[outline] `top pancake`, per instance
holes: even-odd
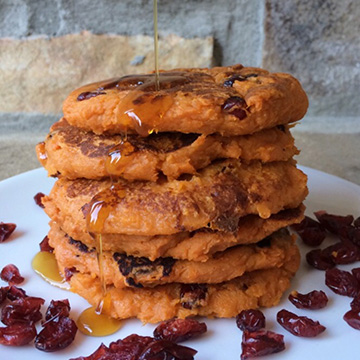
[[[145,137],[153,132],[176,132],[206,134],[219,133],[226,136],[245,135],[267,128],[300,120],[305,114],[308,104],[306,95],[298,81],[289,74],[279,73],[270,73],[264,69],[244,67],[241,64],[229,67],[217,67],[210,69],[181,69],[160,72],[160,90],[156,90],[154,74],[125,76],[121,78],[90,84],[73,91],[64,102],[63,108],[64,116],[71,125],[99,134],[106,133],[137,133]]]

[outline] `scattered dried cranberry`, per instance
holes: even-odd
[[[29,297],[20,298],[11,302],[3,307],[1,314],[1,321],[6,325],[11,325],[17,323],[22,323],[31,322],[35,323],[42,319],[42,315],[40,311],[41,305],[45,304],[43,299],[36,297],[31,297],[27,296]]]
[[[323,308],[327,305],[328,301],[327,295],[322,291],[319,291],[315,290],[306,294],[302,294],[297,292],[298,291],[294,291],[289,295],[289,299],[292,304],[297,308],[302,309],[319,309]]]
[[[41,192],[39,192],[34,196],[34,200],[36,204],[42,208],[44,208],[44,204],[43,206],[41,199],[42,201],[42,198],[46,195]]]
[[[9,237],[14,231],[16,227],[17,226],[13,223],[6,223],[0,222],[0,242],[3,242],[9,238]]]
[[[337,269],[336,268],[326,270],[325,277],[325,284],[332,290],[337,294],[351,297],[355,297],[359,290],[359,284],[355,277],[349,272]]]
[[[39,245],[40,247],[40,251],[42,252],[46,252],[53,253],[54,249],[54,248],[49,245],[49,240],[48,236],[45,236],[43,240],[41,241]]]
[[[306,215],[304,219],[301,223],[292,225],[291,228],[296,231],[305,244],[312,246],[319,246],[323,241],[326,237],[326,232],[319,222],[316,221],[307,216]]]
[[[339,231],[344,227],[351,225],[354,219],[355,218],[351,215],[344,216],[329,214],[325,211],[321,210],[314,213],[316,217],[320,223],[325,229],[334,234],[337,235],[341,232]]]
[[[153,335],[156,340],[166,340],[171,341],[176,343],[180,342],[199,336],[207,331],[207,327],[205,323],[201,323],[194,319],[173,319],[168,321],[160,323],[155,329]]]
[[[36,329],[34,323],[18,323],[9,326],[0,328],[0,344],[10,346],[20,346],[25,345],[31,342],[35,338],[36,334]]]
[[[360,216],[356,219],[355,219],[353,224],[356,228],[360,228]]]
[[[103,344],[92,354],[87,357],[80,357],[72,360],[114,360],[118,359],[139,360],[193,360],[196,353],[196,350],[176,344],[172,342],[164,340],[156,340],[150,337],[146,337],[133,334],[123,339],[113,342],[107,347]]]
[[[339,265],[342,264],[348,264],[356,262],[360,257],[360,250],[357,246],[352,243],[348,242],[339,242],[326,248],[322,250],[323,254],[327,257],[331,258],[334,263]]]
[[[357,280],[359,283],[360,285],[360,268],[353,268],[351,271],[353,275]]]
[[[64,276],[66,281],[70,281],[71,278],[75,272],[77,272],[76,268],[75,267],[67,268],[67,266],[64,270]]]
[[[350,304],[351,310],[355,311],[360,312],[360,293],[358,293],[354,298]]]
[[[339,236],[342,241],[345,241],[346,240],[354,244],[359,247],[360,247],[360,227],[348,226],[347,227],[343,227],[340,231],[340,232]]]
[[[270,331],[262,330],[251,332],[244,330],[241,345],[242,347],[241,360],[244,360],[256,357],[277,353],[285,349],[284,336]]]
[[[319,270],[325,270],[333,268],[335,265],[331,257],[327,255],[325,255],[323,251],[320,249],[316,249],[311,251],[306,254],[306,259],[309,265]]]
[[[9,287],[0,287],[0,304],[2,304],[5,300],[7,298],[8,288]]]
[[[2,270],[0,274],[0,278],[4,281],[8,282],[11,285],[16,285],[21,284],[24,280],[24,279],[20,274],[19,269],[13,264],[7,264]]]
[[[232,96],[226,100],[222,106],[222,110],[227,112],[230,114],[235,116],[240,120],[244,119],[247,115],[245,109],[244,111],[244,107],[246,107],[246,103],[244,99],[240,97],[236,96]]]
[[[21,288],[15,286],[11,286],[8,288],[7,295],[8,299],[12,300],[16,300],[20,298],[24,298],[27,297],[26,292]]]
[[[73,320],[68,317],[64,316],[59,316],[53,321],[49,321],[45,323],[43,328],[40,332],[35,339],[35,347],[40,350],[47,352],[52,352],[60,350],[65,348],[70,345],[73,341],[77,332],[77,325]]]
[[[279,311],[277,315],[277,319],[278,323],[291,333],[296,336],[303,337],[315,337],[327,329],[318,322],[319,321],[314,321],[304,316],[299,316],[284,309]]]
[[[69,316],[70,312],[70,305],[68,299],[63,299],[65,300],[51,300],[50,304],[47,310],[45,315],[45,319],[46,321],[50,320],[54,320],[56,318],[60,316]]]
[[[261,330],[259,329],[265,328],[265,324],[266,322],[264,314],[259,310],[254,309],[250,309],[248,310],[244,310],[239,313],[236,317],[236,321],[237,327],[241,330],[246,330],[251,332]]]
[[[360,330],[360,318],[359,309],[358,311],[350,310],[343,316],[343,318],[349,325],[355,329]]]

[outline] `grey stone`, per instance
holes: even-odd
[[[289,72],[300,79],[309,96],[310,102],[309,115],[352,116],[360,115],[360,20],[360,2],[349,0],[326,0],[322,1],[306,0],[266,0],[266,20],[263,62],[263,66],[272,70]]]
[[[8,36],[17,37],[26,36],[28,29],[28,8],[25,0],[0,0],[0,37],[10,37]]]

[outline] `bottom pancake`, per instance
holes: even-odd
[[[245,272],[273,268],[282,266],[297,254],[298,250],[295,244],[295,240],[285,228],[273,234],[259,244],[243,245],[230,248],[222,252],[217,253],[205,262],[200,262],[184,260],[177,260],[170,257],[162,258],[152,261],[144,257],[129,256],[123,253],[115,253],[107,251],[102,252],[102,269],[105,283],[120,288],[128,286],[147,287],[170,283],[205,283],[209,284],[220,283],[242,276]],[[51,229],[49,233],[49,243],[53,248],[60,269],[64,274],[66,268],[83,273],[88,273],[99,277],[99,266],[95,249],[89,249],[80,242],[70,238],[63,232]]]
[[[158,286],[154,288],[126,288],[120,289],[112,286],[108,287],[103,312],[116,319],[138,318],[144,323],[155,323],[176,317],[183,318],[197,315],[211,317],[229,318],[235,316],[241,311],[245,309],[274,306],[278,304],[283,293],[289,288],[291,279],[298,268],[300,260],[299,251],[282,267],[251,272],[240,277],[224,283],[211,285],[201,284],[184,284],[174,283]],[[88,274],[74,273],[70,280],[71,290],[85,298],[92,306],[97,306],[103,298],[100,281],[98,277]]]

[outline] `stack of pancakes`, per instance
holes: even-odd
[[[296,166],[293,156],[298,153],[289,127],[304,116],[308,105],[307,98],[298,81],[289,75],[236,65],[209,69],[183,69],[161,72],[158,83],[154,74],[128,76],[85,86],[72,92],[64,103],[64,118],[53,125],[45,141],[37,146],[38,158],[50,175],[59,177],[50,194],[42,199],[47,214],[51,217],[49,238],[61,271],[70,283],[72,289],[96,306],[105,298],[103,311],[115,318],[137,317],[144,322],[156,322],[171,318],[198,315],[213,317],[233,317],[243,309],[277,305],[299,265],[299,252],[286,227],[303,219],[304,207],[302,203],[307,194],[306,177]]]

